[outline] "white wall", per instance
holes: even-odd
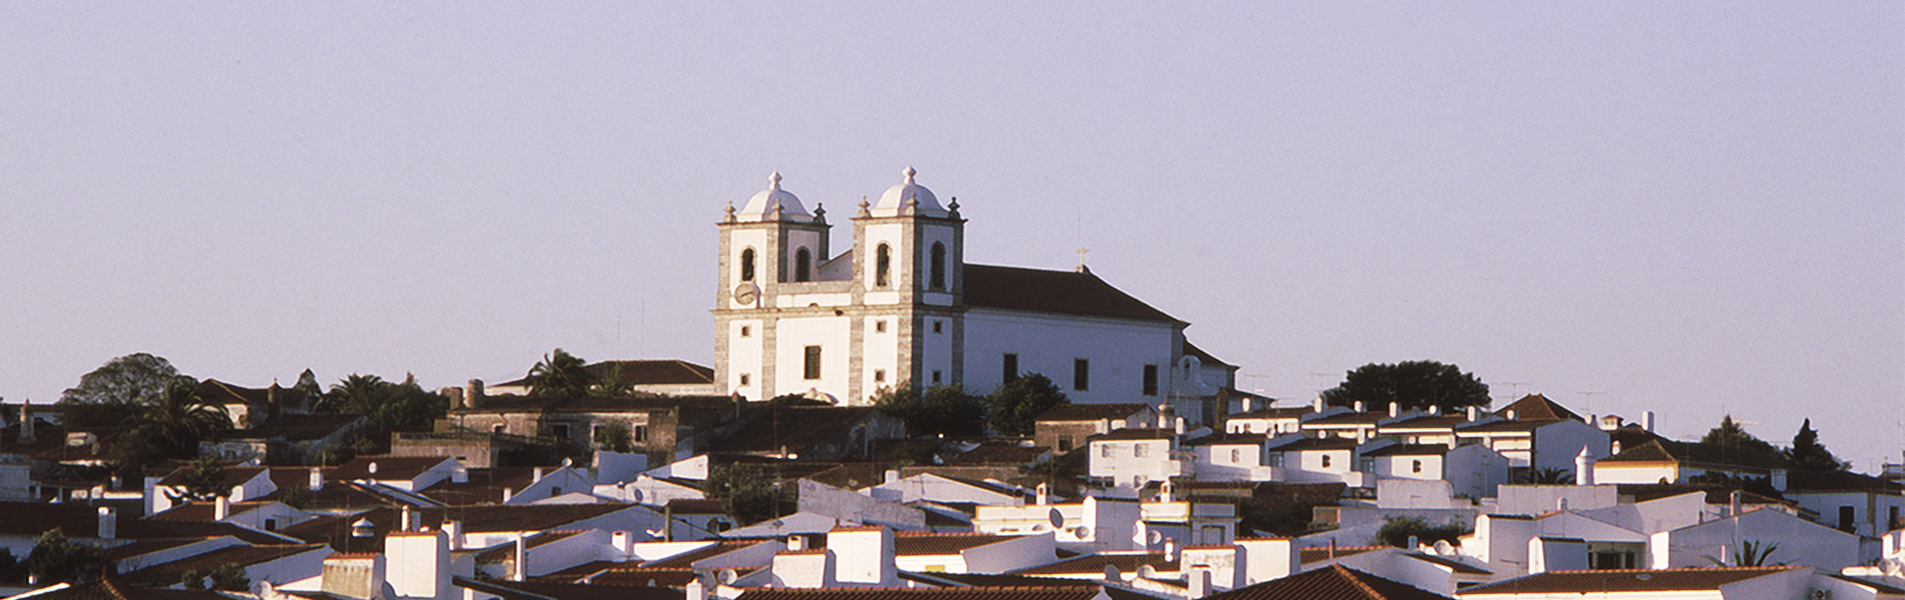
[[[787,394],[802,394],[811,389],[817,389],[844,403],[847,398],[848,380],[850,376],[850,344],[849,317],[822,317],[782,318],[777,322],[775,364],[776,376],[775,389],[764,393],[762,399]],[[805,348],[811,345],[821,346],[820,379],[810,380],[804,378]]]
[[[1650,535],[1648,551],[1651,568],[1711,567],[1715,565],[1709,558],[1731,561],[1731,555],[1744,541],[1778,544],[1769,560],[1836,571],[1859,563],[1859,541],[1856,536],[1810,522],[1777,510],[1761,509],[1746,512],[1738,517],[1719,520]]]
[[[1046,374],[1073,402],[1142,402],[1154,405],[1169,398],[1171,391],[1169,372],[1177,331],[1172,324],[1024,313],[975,308],[966,313],[965,354],[965,385],[970,392],[985,393],[1001,384],[1003,354],[1018,354],[1019,372]],[[1143,368],[1147,364],[1159,366],[1158,395],[1142,396]],[[1074,360],[1080,358],[1089,360],[1088,391],[1074,390]]]

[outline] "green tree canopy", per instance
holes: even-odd
[[[1779,465],[1785,462],[1784,454],[1771,444],[1758,438],[1745,430],[1729,416],[1723,415],[1722,422],[1705,434],[1699,443],[1708,446],[1719,453],[1723,459],[1736,464],[1748,464]]]
[[[1051,408],[1068,402],[1067,398],[1048,377],[1037,373],[1025,373],[997,387],[986,399],[991,427],[1000,435],[1013,436],[1031,435],[1035,428],[1035,420],[1038,415]]]
[[[387,429],[400,430],[413,430],[429,428],[434,420],[446,415],[450,401],[442,395],[426,391],[415,381],[414,375],[407,375],[403,383],[390,383],[375,375],[352,374],[331,387],[320,406],[322,412],[344,413],[365,415]]]
[[[876,397],[875,407],[905,421],[909,437],[940,435],[970,437],[984,435],[987,420],[985,399],[965,393],[958,385],[943,385],[930,387],[922,392],[905,383],[883,391]]]
[[[226,469],[214,456],[201,456],[183,468],[181,475],[183,488],[180,492],[164,491],[165,495],[174,503],[210,501],[230,494],[230,489],[223,485]]]
[[[158,394],[142,399],[134,405],[135,413],[120,424],[121,432],[114,443],[113,453],[121,463],[131,466],[148,466],[167,459],[189,459],[198,456],[198,442],[216,440],[232,429],[231,419],[224,407],[207,401],[199,393],[199,382],[187,376],[176,376],[169,380]]]
[[[1460,411],[1469,406],[1485,407],[1491,402],[1488,386],[1470,373],[1463,373],[1457,366],[1424,360],[1385,364],[1371,363],[1348,372],[1344,381],[1336,387],[1322,393],[1324,403],[1335,406],[1350,406],[1361,400],[1370,411],[1384,409],[1392,403],[1397,403],[1405,410],[1425,409],[1434,405],[1446,412]]]
[[[67,425],[82,427],[114,427],[137,412],[134,406],[143,399],[158,396],[173,378],[181,376],[178,370],[165,359],[148,353],[135,353],[115,358],[82,376],[77,386],[64,391],[60,403],[69,407],[63,419]]]
[[[104,548],[68,539],[59,529],[50,529],[41,535],[25,562],[28,572],[37,577],[40,585],[47,585],[57,582],[77,583],[89,580],[105,572],[112,564]]]
[[[709,499],[721,500],[726,513],[738,523],[751,524],[792,513],[796,510],[797,493],[777,483],[760,469],[741,465],[719,465],[710,469],[708,477],[703,484],[705,493]]]
[[[1791,448],[1785,452],[1786,458],[1797,471],[1836,471],[1844,469],[1844,463],[1818,442],[1817,432],[1810,427],[1810,418],[1804,420],[1800,429],[1793,438]]]
[[[595,378],[586,371],[586,361],[557,347],[553,352],[544,356],[543,360],[532,367],[523,381],[529,386],[531,395],[542,396],[581,396],[587,394],[595,382]]]

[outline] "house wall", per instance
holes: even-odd
[[[1181,329],[1171,323],[1090,318],[973,308],[967,311],[964,346],[965,386],[968,391],[984,394],[1001,384],[1003,354],[1018,354],[1019,372],[1044,374],[1075,403],[1112,402],[1143,402],[1154,404],[1172,397],[1172,361],[1182,347]],[[1155,365],[1158,369],[1157,394],[1143,395],[1143,365]],[[1089,360],[1087,390],[1074,388],[1074,359]]]
[[[1891,510],[1897,509],[1905,521],[1905,499],[1898,495],[1869,492],[1814,492],[1788,490],[1784,495],[1806,509],[1817,513],[1820,524],[1835,528],[1839,527],[1842,507],[1851,507],[1853,512],[1853,532],[1863,536],[1876,538],[1895,527],[1888,522]]]
[[[1481,444],[1468,444],[1449,450],[1445,455],[1445,475],[1451,486],[1451,492],[1473,499],[1497,496],[1499,486],[1509,482],[1509,459]]]
[[[1575,459],[1585,447],[1595,459],[1608,457],[1610,445],[1608,433],[1585,423],[1571,420],[1563,420],[1534,430],[1532,438],[1533,453],[1531,464],[1536,469],[1558,469],[1572,474],[1575,469]]]
[[[880,525],[902,530],[916,531],[926,529],[925,514],[921,510],[899,503],[911,500],[898,501],[830,486],[804,478],[799,480],[798,510],[832,517],[846,523]]]
[[[864,489],[857,492],[875,499],[890,502],[907,503],[923,500],[950,502],[968,502],[985,505],[1023,505],[1024,499],[1018,496],[1003,494],[932,474],[918,474]]]
[[[1090,477],[1108,479],[1117,484],[1140,487],[1145,483],[1153,481],[1165,481],[1182,473],[1183,466],[1171,455],[1171,439],[1142,439],[1137,440],[1097,440],[1090,443],[1088,473]]]
[[[1196,461],[1193,473],[1198,481],[1281,481],[1284,476],[1281,469],[1261,464],[1268,458],[1263,444],[1245,445],[1212,445],[1194,446]]]
[[[1663,482],[1677,482],[1681,480],[1677,463],[1667,462],[1597,462],[1594,467],[1595,482],[1603,484],[1649,484]]]
[[[1761,509],[1746,512],[1740,516],[1656,533],[1649,537],[1648,552],[1650,568],[1712,567],[1715,559],[1729,561],[1745,541],[1778,544],[1769,560],[1836,571],[1859,563],[1859,539],[1854,535],[1828,528],[1776,510]]]
[[[1053,533],[1012,537],[1008,540],[967,549],[960,552],[965,573],[986,574],[1001,574],[1006,572],[1054,562],[1056,545]]]

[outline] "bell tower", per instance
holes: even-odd
[[[730,202],[720,223],[720,253],[715,304],[717,365],[715,376],[721,390],[761,399],[761,390],[774,390],[773,300],[782,286],[819,280],[820,266],[829,257],[829,225],[825,219],[825,210],[817,207],[811,215],[796,195],[781,188],[782,176],[777,172],[770,175],[768,188],[753,195],[738,212]]]
[[[916,182],[917,171],[909,167],[902,172],[903,182],[886,190],[872,206],[863,201],[854,219],[854,252],[858,260],[855,283],[867,314],[891,315],[897,338],[892,341],[891,376],[868,382],[867,389],[906,382],[917,388],[962,381],[961,341],[963,337],[963,218],[959,215],[957,199],[942,207],[933,192]],[[868,352],[868,363],[882,358]]]

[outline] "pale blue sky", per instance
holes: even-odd
[[[554,346],[590,359],[649,357],[711,362],[715,219],[778,172],[807,205],[825,204],[842,224],[860,196],[878,196],[910,164],[940,197],[960,198],[972,262],[1069,269],[1082,245],[1099,276],[1183,320],[1196,344],[1243,368],[1242,387],[1304,401],[1360,364],[1425,358],[1455,363],[1493,385],[1498,401],[1536,391],[1585,413],[1660,411],[1663,433],[1696,437],[1729,412],[1780,444],[1809,416],[1830,448],[1868,470],[1900,453],[1905,424],[1905,29],[1905,4],[1889,3],[1435,3],[1412,9],[1357,3],[1124,4],[774,3],[0,3],[0,397],[49,402],[106,359],[140,350],[166,356],[188,374],[259,387],[312,367],[326,384],[357,371],[440,386],[516,377]]]

